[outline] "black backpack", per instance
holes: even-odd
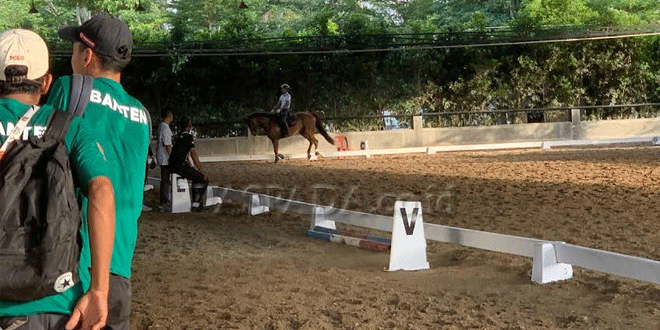
[[[54,110],[46,130],[42,138],[32,137],[26,141],[17,140],[0,161],[0,301],[30,301],[63,292],[78,282],[78,267],[81,245],[80,233],[81,213],[67,150],[63,140],[73,116],[81,116],[90,96],[92,78],[74,75],[68,112]]]

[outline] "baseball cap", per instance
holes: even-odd
[[[79,26],[69,26],[61,28],[58,32],[59,37],[72,42],[79,41],[83,43],[99,54],[111,57],[118,60],[130,60],[133,43],[132,35],[127,25],[119,19],[107,14],[98,14],[85,22]]]
[[[49,66],[49,54],[47,45],[41,37],[34,32],[22,29],[11,29],[0,34],[0,81],[10,81],[13,83],[21,83],[25,81],[35,80],[43,76],[48,72]],[[13,65],[26,66],[28,70],[26,76],[15,76],[7,77],[5,73],[5,68]]]
[[[283,84],[282,83],[281,88],[291,89],[289,85],[287,84]]]

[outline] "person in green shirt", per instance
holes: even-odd
[[[108,329],[130,329],[131,265],[137,237],[138,221],[142,211],[145,176],[145,167],[150,137],[151,120],[148,112],[140,102],[126,92],[120,82],[122,69],[130,62],[132,49],[132,35],[126,24],[120,20],[107,14],[99,14],[79,26],[62,28],[57,32],[62,39],[73,42],[71,64],[74,73],[93,77],[93,86],[89,102],[82,117],[94,128],[94,134],[105,150],[104,154],[108,163],[109,177],[116,192],[116,231],[110,271],[109,313],[107,323]],[[58,79],[54,84],[47,103],[56,108],[62,108],[69,100],[69,86],[71,77],[67,76]],[[81,279],[85,285],[88,277],[85,271],[89,266],[90,256],[88,247],[83,246],[81,257]],[[83,210],[88,206],[88,200],[83,198]]]
[[[85,291],[82,281],[58,294],[28,302],[0,301],[0,329],[61,329],[66,325],[67,330],[78,326],[84,329],[99,329],[104,326],[108,311],[107,299],[109,290],[109,270],[114,234],[115,216],[114,195],[112,185],[107,175],[108,169],[99,144],[94,137],[93,132],[86,121],[79,117],[74,117],[65,137],[65,144],[68,150],[73,174],[79,184],[79,190],[89,203],[84,215],[86,232],[83,245],[90,245],[91,259],[91,282]],[[48,72],[49,66],[48,48],[42,38],[32,31],[17,29],[6,31],[0,35],[0,143],[4,143],[18,121],[32,106],[37,106],[41,96],[47,93],[52,83],[52,75]],[[47,106],[40,106],[32,117],[21,138],[26,139],[30,136],[41,136],[45,130],[54,108]]]

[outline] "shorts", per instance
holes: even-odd
[[[70,316],[68,315],[49,313],[45,313],[43,314],[38,314],[29,316],[13,317],[0,317],[0,329],[7,330],[59,330],[63,329]]]
[[[130,279],[117,275],[111,273],[110,280],[110,290],[108,298],[108,306],[109,310],[105,330],[130,330],[130,310],[132,297]],[[28,316],[14,317],[0,317],[0,329],[5,330],[62,330],[70,317],[70,315],[50,313],[43,313]]]
[[[131,283],[130,279],[115,274],[111,274],[110,279],[110,290],[108,300],[108,305],[109,311],[107,320],[105,330],[130,330],[130,314],[132,298],[131,287]]]

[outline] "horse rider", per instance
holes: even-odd
[[[279,123],[282,134],[282,137],[286,137],[288,134],[288,127],[287,120],[290,115],[291,100],[291,96],[288,91],[292,88],[286,83],[282,84],[280,88],[281,94],[277,103],[271,112],[277,113],[280,115],[278,118]]]

